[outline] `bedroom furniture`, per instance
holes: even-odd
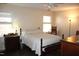
[[[22,28],[20,28],[20,48],[23,49],[22,40],[21,35],[22,37]]]
[[[30,33],[28,34],[24,34],[26,35],[22,36],[22,43],[26,45],[30,48],[31,48],[32,51],[35,51],[35,54],[41,55],[43,53],[41,51],[45,49],[41,49],[42,47],[46,48],[48,46],[52,44],[54,44],[58,42],[60,42],[61,39],[62,38],[56,35],[49,34],[43,33]],[[42,41],[42,42],[41,43],[41,41]]]
[[[77,30],[76,33],[76,35],[79,35],[79,30]]]
[[[16,35],[4,35],[5,46],[5,50],[6,52],[9,51],[16,51],[16,50],[20,49],[20,36]]]
[[[52,34],[58,35],[57,34],[57,27],[56,26],[52,26],[51,33]]]
[[[22,28],[20,28],[20,37],[22,34]]]
[[[79,43],[74,43],[66,41],[61,41],[61,55],[64,56],[79,56]]]
[[[62,39],[64,39],[64,34],[62,34]]]
[[[68,38],[61,41],[61,55],[70,56],[68,55],[73,56],[71,55],[76,56],[78,55],[79,57],[79,31],[77,29],[76,34],[76,35],[68,37]]]

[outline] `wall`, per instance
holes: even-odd
[[[9,5],[3,4],[0,9],[0,13],[1,11],[8,12],[12,13],[13,21],[13,26],[15,24],[24,29],[24,30],[27,29],[41,27],[42,29],[42,19],[44,15],[48,15],[52,16],[52,12],[40,9],[30,8],[26,7],[28,8],[24,7],[21,7],[13,5]],[[55,21],[53,20],[52,19],[52,24],[55,24],[53,22]],[[28,27],[28,25],[29,25],[29,26]]]
[[[69,20],[71,20],[71,26],[70,35],[75,35],[76,31],[79,30],[79,21],[78,23],[79,19],[79,9],[73,9],[69,10],[59,11],[54,12],[55,14],[55,24],[57,27],[58,31],[58,35],[62,36],[63,33],[65,36],[65,38],[69,36]]]

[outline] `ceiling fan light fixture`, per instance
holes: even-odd
[[[57,7],[57,4],[53,4],[53,7]]]
[[[52,7],[48,5],[49,10],[50,8]]]

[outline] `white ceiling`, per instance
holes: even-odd
[[[75,8],[79,8],[79,3],[10,3],[8,4],[15,5],[23,7],[26,7],[35,8],[48,10],[50,9],[51,11],[62,10]],[[50,7],[51,5],[51,9]]]

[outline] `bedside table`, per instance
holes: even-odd
[[[4,38],[5,43],[5,47],[6,51],[14,51],[20,49],[20,36],[16,35],[5,35]]]

